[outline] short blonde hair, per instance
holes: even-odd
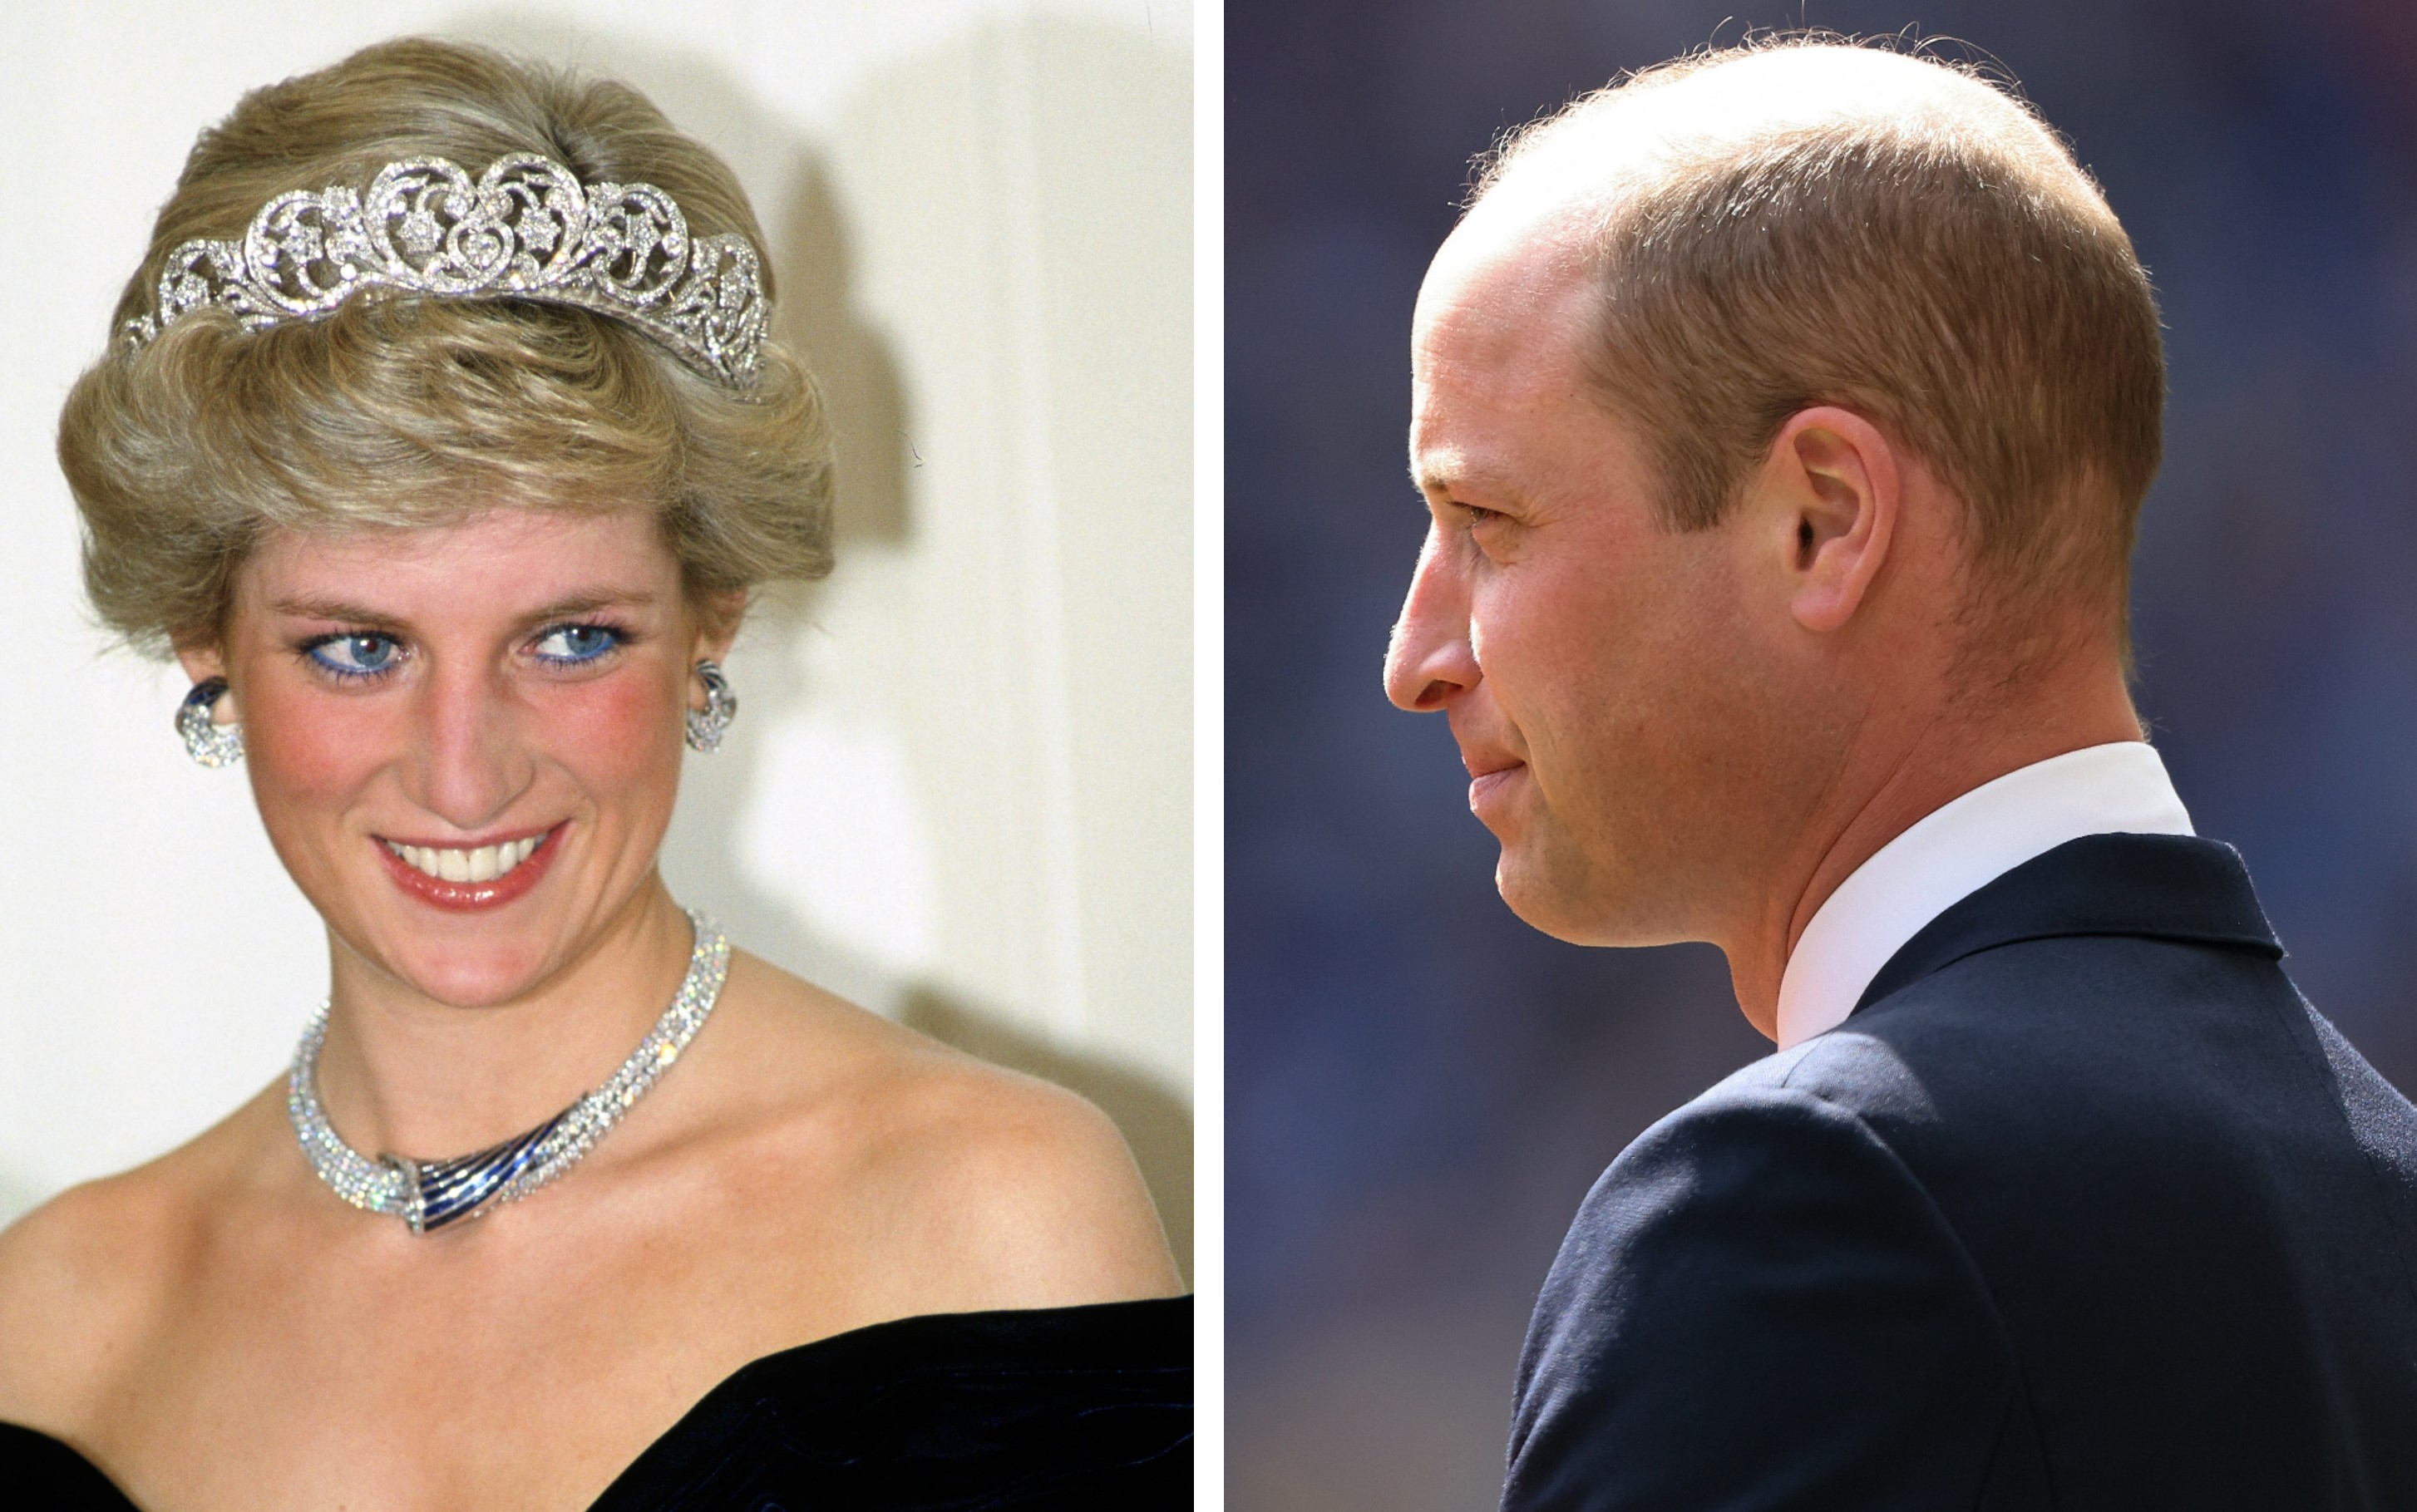
[[[327,318],[248,332],[214,307],[188,313],[137,351],[118,343],[74,386],[60,418],[59,457],[83,517],[85,584],[101,620],[127,642],[154,654],[220,637],[236,572],[265,528],[346,529],[434,525],[498,506],[570,511],[652,507],[693,596],[828,572],[831,442],[813,380],[778,343],[765,343],[761,386],[741,393],[701,376],[637,328],[585,310],[496,298],[354,297]],[[762,253],[764,238],[735,175],[635,91],[466,46],[410,38],[368,48],[327,68],[254,91],[197,141],[112,324],[150,311],[160,267],[190,237],[236,238],[267,201],[285,190],[366,186],[384,165],[408,157],[446,157],[474,174],[505,155],[535,151],[568,165],[582,181],[647,182],[668,192],[698,236],[737,232]]]
[[[2165,363],[2152,288],[2121,225],[2065,144],[2024,101],[1968,68],[1826,36],[1793,36],[1689,57],[1637,74],[1513,134],[1481,166],[1472,205],[1547,161],[1549,177],[1594,179],[1592,242],[1604,295],[1592,364],[1603,396],[1644,431],[1659,471],[1665,522],[1683,530],[1717,524],[1790,415],[1830,402],[1860,413],[1929,462],[1964,501],[1963,532],[1977,581],[2018,609],[2085,605],[2122,637],[2136,513],[2160,463]],[[1782,98],[1801,84],[1801,109]]]

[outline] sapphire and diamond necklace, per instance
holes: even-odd
[[[681,1053],[715,1006],[728,969],[729,943],[710,918],[690,910],[694,942],[687,973],[673,1001],[631,1055],[604,1083],[541,1125],[485,1149],[448,1159],[420,1162],[388,1153],[372,1159],[348,1146],[333,1129],[318,1098],[316,1071],[330,1005],[322,1003],[305,1029],[289,1074],[288,1111],[303,1151],[321,1179],[342,1200],[365,1210],[400,1216],[415,1233],[424,1233],[525,1196],[561,1176],[591,1149]]]

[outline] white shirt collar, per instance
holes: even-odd
[[[1912,824],[1863,862],[1821,905],[1797,943],[1784,971],[1777,1008],[1777,1045],[1786,1050],[1844,1022],[1881,968],[1915,934],[1952,905],[2007,871],[2074,839],[2103,833],[2190,835],[2196,832],[2157,752],[2144,742],[2118,742],[2075,750],[2016,769],[1961,794]]]

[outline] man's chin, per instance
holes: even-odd
[[[1595,944],[1594,930],[1588,927],[1595,911],[1583,905],[1582,896],[1560,869],[1538,865],[1536,859],[1506,843],[1497,866],[1496,881],[1498,893],[1514,915],[1530,927],[1555,938],[1574,944]]]
[[[1599,869],[1579,864],[1567,855],[1539,854],[1505,844],[1495,873],[1498,893],[1515,915],[1529,927],[1565,943],[1591,946],[1636,946],[1673,943],[1694,936],[1670,929],[1636,888],[1611,885]]]

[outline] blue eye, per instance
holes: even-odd
[[[372,633],[359,633],[331,637],[309,646],[310,657],[325,670],[347,677],[369,676],[389,671],[400,655],[400,644],[390,636]]]
[[[542,634],[536,643],[534,654],[540,660],[558,664],[579,664],[594,661],[621,643],[620,633],[607,627],[596,625],[566,625],[553,627]]]

